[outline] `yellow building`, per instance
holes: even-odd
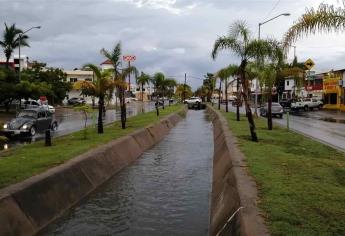
[[[345,89],[342,84],[343,84],[343,77],[342,73],[329,73],[324,76],[323,81],[324,103],[324,104],[323,108],[328,109],[337,110],[341,110],[345,111]]]

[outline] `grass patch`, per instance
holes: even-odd
[[[259,139],[258,143],[250,141],[248,123],[246,117],[242,116],[240,122],[236,122],[236,114],[222,112],[227,120],[231,131],[237,137],[240,148],[246,156],[250,174],[254,176],[259,188],[260,200],[259,206],[264,212],[272,235],[345,235],[345,154],[330,147],[299,134],[290,132],[283,128],[275,126],[273,131],[267,130],[266,120],[261,118],[256,119],[257,132]]]
[[[182,111],[182,105],[175,105],[171,106],[167,106],[164,110],[160,109],[160,118],[157,117],[155,111],[142,114],[127,119],[127,128],[122,130],[120,120],[104,126],[104,134],[97,134],[97,128],[92,127],[88,127],[88,138],[84,140],[84,135],[83,130],[52,139],[53,146],[49,147],[44,147],[44,141],[39,141],[28,145],[24,145],[10,150],[1,152],[0,163],[0,188],[19,182],[27,178],[40,173],[48,169],[61,164],[74,157],[91,149],[128,134],[136,130],[158,121],[161,118],[179,110]]]

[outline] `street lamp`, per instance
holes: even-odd
[[[261,34],[260,36],[261,30],[261,25],[263,25],[281,16],[290,16],[290,13],[283,13],[281,14],[280,14],[276,16],[265,21],[258,24],[259,28],[258,33],[258,40],[260,40]],[[255,97],[255,113],[257,116],[257,108],[258,92],[258,79],[256,79]]]
[[[18,60],[19,64],[19,81],[21,81],[21,52],[20,48],[21,44],[22,36],[26,33],[33,29],[39,29],[42,27],[40,26],[34,26],[36,27],[32,27],[25,31],[19,34],[19,46],[18,44],[19,52],[19,62]]]

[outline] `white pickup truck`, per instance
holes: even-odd
[[[323,104],[322,101],[319,101],[313,98],[306,98],[304,99],[298,100],[291,103],[291,109],[293,110],[297,110],[304,109],[306,111],[311,110],[315,108],[322,109]]]

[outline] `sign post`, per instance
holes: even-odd
[[[315,65],[315,64],[312,59],[310,59],[310,58],[306,60],[304,64],[304,65],[308,70],[309,71],[308,76],[309,77],[311,76],[311,71],[310,73],[311,67],[312,69]],[[310,84],[310,79],[311,78],[307,78],[308,81],[307,92],[309,97],[309,90],[308,88],[311,87]]]
[[[124,55],[123,58],[124,61],[128,62],[128,67],[130,68],[131,61],[132,62],[136,60],[136,56],[134,55]],[[128,91],[132,91],[130,89],[130,73],[129,73],[128,77],[129,75],[128,87]]]

